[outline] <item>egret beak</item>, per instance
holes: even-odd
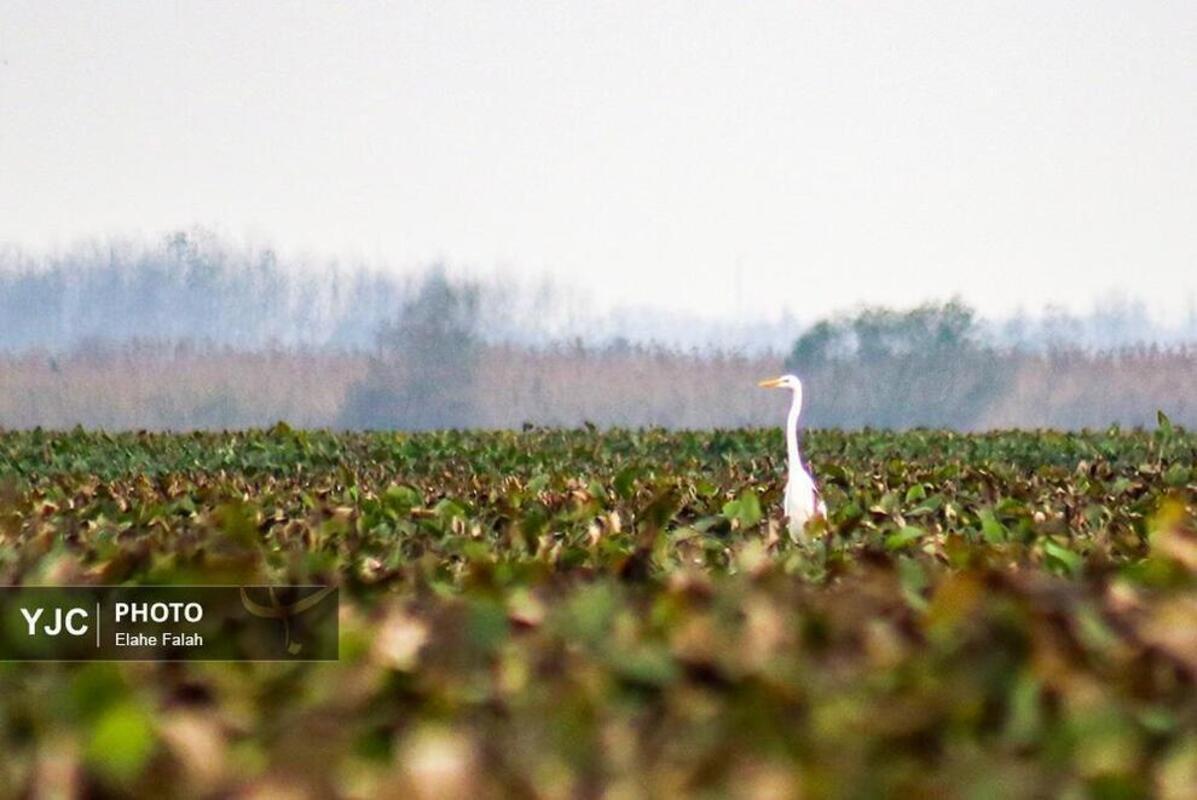
[[[782,386],[782,378],[770,378],[772,379],[763,380],[758,383],[758,386],[762,388],[778,388]]]

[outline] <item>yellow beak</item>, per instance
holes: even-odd
[[[763,380],[758,383],[758,386],[762,388],[779,388],[782,384],[782,378],[770,378],[772,379]]]

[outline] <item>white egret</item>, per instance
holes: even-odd
[[[802,463],[798,443],[798,421],[802,406],[803,392],[801,380],[791,373],[779,377],[762,381],[758,385],[764,388],[788,389],[792,391],[792,401],[785,427],[788,463],[788,475],[784,497],[784,509],[788,519],[789,530],[792,536],[802,536],[807,522],[812,519],[825,517],[827,512],[814,480]]]

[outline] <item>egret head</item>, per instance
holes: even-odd
[[[758,385],[763,388],[773,388],[788,389],[799,392],[803,389],[800,379],[791,373],[774,378],[760,381]]]

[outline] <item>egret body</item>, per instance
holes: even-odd
[[[813,478],[802,463],[798,442],[798,422],[802,406],[803,392],[802,383],[796,375],[788,374],[777,378],[761,381],[758,385],[765,388],[789,389],[792,393],[792,400],[785,426],[785,434],[787,449],[788,474],[784,497],[784,509],[791,535],[802,536],[807,522],[814,518],[826,516],[826,507],[820,496]]]

